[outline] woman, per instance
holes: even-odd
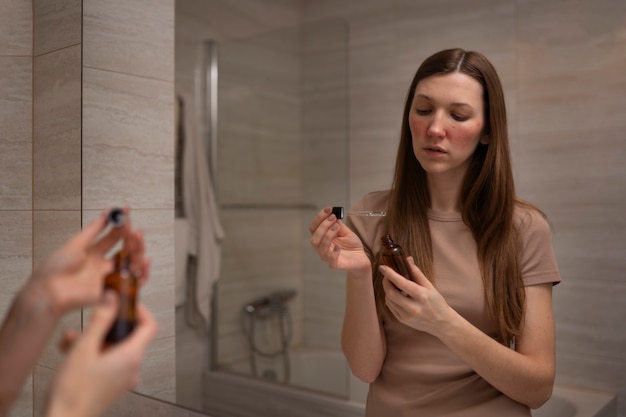
[[[311,244],[330,268],[347,271],[347,297],[341,344],[353,373],[370,385],[365,416],[530,416],[530,408],[540,407],[551,395],[555,374],[555,333],[552,306],[552,286],[561,280],[551,244],[550,227],[541,212],[515,195],[511,165],[503,91],[495,69],[481,53],[452,49],[436,53],[424,61],[413,78],[405,105],[392,189],[366,194],[352,209],[387,211],[387,217],[349,217],[347,226],[334,216],[328,206],[310,224]],[[381,237],[388,233],[409,255],[414,281],[410,281],[380,263]]]

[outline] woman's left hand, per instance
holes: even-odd
[[[380,272],[384,275],[383,286],[386,295],[385,302],[392,314],[402,323],[417,330],[426,332],[436,336],[439,329],[453,317],[453,311],[441,294],[414,263],[412,257],[407,257],[415,282],[409,280],[386,266],[380,266]]]

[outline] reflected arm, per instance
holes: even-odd
[[[59,312],[55,310],[48,294],[39,284],[30,282],[16,297],[0,329],[0,416],[6,416],[21,393],[22,388],[55,329],[60,317]]]
[[[386,352],[386,341],[383,329],[378,317],[375,305],[371,268],[363,272],[347,272],[346,305],[342,333],[342,348],[354,375],[365,382],[372,383],[380,373]]]

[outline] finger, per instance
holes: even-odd
[[[340,249],[339,245],[336,244],[336,240],[338,236],[340,228],[340,221],[332,218],[334,217],[334,213],[325,223],[332,222],[327,224],[327,228],[318,246],[319,253],[331,257],[339,255]]]
[[[145,258],[142,263],[141,267],[137,276],[138,282],[138,286],[141,287],[146,284],[149,278],[150,269],[151,265],[151,259],[147,258]]]
[[[321,222],[313,233],[310,239],[310,243],[318,252],[327,253],[331,247],[332,241],[336,236],[339,228],[338,224],[340,222],[335,215],[331,213]],[[332,232],[329,239],[329,229]]]
[[[379,270],[388,281],[395,286],[398,290],[407,292],[412,287],[412,282],[389,267],[384,265],[379,266]]]
[[[143,231],[137,230],[129,233],[125,236],[124,241],[124,246],[130,255],[131,259],[131,270],[135,271],[138,276],[140,274],[143,263],[145,250],[145,243]]]
[[[110,251],[111,248],[120,241],[124,235],[124,231],[123,228],[111,228],[102,238],[92,245],[91,251],[103,256]]]
[[[154,338],[158,332],[158,326],[153,316],[143,304],[137,304],[137,323],[132,333],[124,340],[111,348],[110,350],[124,351],[128,355],[138,354],[142,355],[145,350]]]
[[[119,302],[117,294],[111,290],[106,290],[100,301],[95,307],[88,325],[85,329],[83,339],[86,343],[97,346],[101,345],[117,314]]]
[[[431,282],[416,265],[412,256],[407,257],[408,263],[411,269],[411,273],[413,278],[414,278],[416,283],[424,287],[429,288],[435,288]]]
[[[313,220],[310,224],[308,228],[310,233],[313,234],[318,228],[321,223],[331,214],[332,210],[331,206],[327,206],[319,212],[317,214]]]
[[[86,247],[91,244],[96,237],[106,228],[106,217],[109,211],[103,211],[97,218],[93,220],[89,223],[79,232],[75,238],[79,243],[81,247]]]

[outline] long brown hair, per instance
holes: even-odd
[[[473,156],[465,176],[461,191],[462,217],[477,243],[477,253],[488,309],[497,329],[497,338],[501,343],[510,344],[520,332],[524,311],[525,295],[519,257],[521,247],[514,221],[514,209],[517,204],[530,207],[530,205],[516,198],[509,145],[505,103],[503,91],[499,78],[492,64],[481,53],[459,49],[448,49],[437,53],[426,59],[418,69],[411,83],[405,103],[401,131],[387,217],[387,228],[395,240],[412,254],[418,267],[431,279],[433,256],[428,217],[430,202],[426,173],[415,157],[409,125],[409,118],[417,85],[422,80],[431,76],[459,72],[469,75],[482,85],[485,117],[483,134],[489,136],[488,144],[479,144]],[[379,314],[384,311],[382,284],[382,277],[378,272],[379,258],[374,268],[374,283]]]

